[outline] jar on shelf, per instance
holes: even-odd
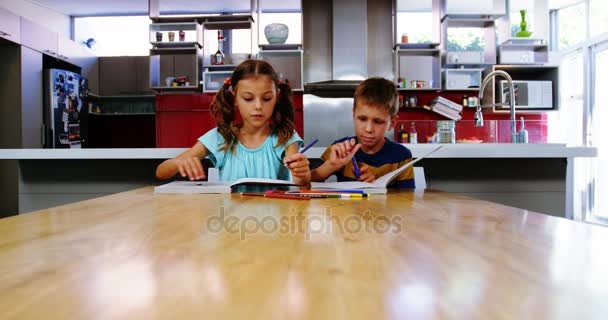
[[[455,143],[456,138],[455,127],[455,121],[451,120],[442,120],[436,122],[437,133],[436,138],[436,143]]]

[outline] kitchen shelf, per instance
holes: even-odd
[[[552,81],[552,109],[527,108],[520,108],[516,107],[517,114],[535,114],[559,110],[559,66],[542,66],[536,65],[532,66],[526,65],[495,65],[483,71],[483,76],[487,75],[490,71],[501,70],[506,72],[512,77],[513,81]],[[499,85],[500,81],[505,79],[499,77],[494,77],[486,87],[484,91],[482,105],[492,105],[492,108],[483,108],[485,112],[502,113],[510,113],[509,105],[503,106],[501,104],[500,96],[495,94],[500,90]]]
[[[482,78],[482,73],[484,69],[462,69],[443,69],[442,86],[445,90],[476,90],[478,91],[481,84]]]
[[[220,15],[218,16],[212,16],[201,19],[202,24],[204,29],[211,30],[241,29],[251,29],[254,22],[253,16],[249,15]]]
[[[443,90],[440,88],[398,88],[396,89],[400,92],[408,92],[419,91],[417,92],[423,91],[438,92]]]
[[[150,50],[150,86],[152,90],[159,91],[187,91],[200,90],[201,74],[199,70],[202,65],[202,49],[199,47],[192,47],[190,48],[156,48]],[[187,77],[191,85],[187,86],[173,87],[164,85],[167,78],[174,78],[183,77]]]
[[[500,64],[543,64],[548,62],[549,56],[549,45],[543,39],[514,38],[506,41],[498,46],[498,58]]]
[[[156,47],[176,47],[197,46],[202,47],[202,26],[197,22],[193,21],[189,22],[159,23],[151,23],[149,26],[149,40],[152,45]],[[179,33],[182,30],[185,34],[185,41],[179,41]],[[173,32],[174,36],[174,41],[169,41],[169,32]],[[162,40],[158,42],[157,35],[160,32],[162,36]]]
[[[272,65],[281,78],[288,80],[292,89],[303,89],[303,50],[261,50],[258,54],[259,59],[267,61]]]
[[[441,18],[441,39],[444,39],[442,46],[444,52],[443,59],[443,67],[455,67],[465,65],[469,67],[477,67],[491,65],[496,63],[496,19],[501,16],[488,16],[454,15],[448,15]],[[448,30],[452,28],[476,28],[483,29],[484,35],[484,51],[448,51]]]
[[[232,75],[233,70],[227,70],[223,71],[207,71],[203,72],[203,93],[210,93],[217,92],[223,84],[225,79]]]
[[[260,50],[270,51],[277,50],[302,50],[302,45],[300,44],[259,44],[258,46]]]
[[[441,49],[402,49],[397,47],[394,52],[395,80],[399,78],[405,78],[408,86],[411,80],[425,80],[430,87],[422,88],[400,88],[403,90],[411,90],[415,91],[430,90],[440,90],[441,72]]]

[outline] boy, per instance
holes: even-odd
[[[409,149],[384,137],[387,131],[394,128],[398,119],[398,96],[395,86],[391,81],[381,78],[369,78],[361,83],[356,89],[354,97],[353,119],[356,137],[345,137],[337,141],[331,146],[327,148],[321,157],[323,163],[311,172],[312,181],[323,181],[332,174],[336,174],[338,181],[359,181],[372,182],[378,178],[413,160]],[[413,168],[409,167],[394,180],[389,187],[396,188],[415,188]],[[359,168],[359,177],[356,176],[355,169],[351,160],[354,156]]]

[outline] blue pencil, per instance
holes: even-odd
[[[357,179],[361,178],[360,177],[360,173],[359,170],[355,156],[353,156],[351,160],[352,160],[354,171]]]
[[[307,145],[302,149],[301,149],[299,153],[303,153],[302,154],[308,150],[311,147],[318,142],[318,139],[316,137],[314,140]],[[292,162],[285,162],[284,165],[287,166]]]
[[[311,147],[318,142],[318,140],[316,137],[312,142],[305,146],[300,152],[300,153],[304,153],[305,152]]]

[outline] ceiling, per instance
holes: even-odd
[[[92,16],[115,15],[135,15],[148,14],[148,0],[105,0],[101,1],[81,0],[29,0],[29,1],[70,16]],[[250,0],[227,0],[215,1],[193,0],[160,0],[160,4],[161,14],[186,14],[228,12],[250,12]],[[301,11],[300,0],[260,0],[262,8],[271,8],[278,11]]]

